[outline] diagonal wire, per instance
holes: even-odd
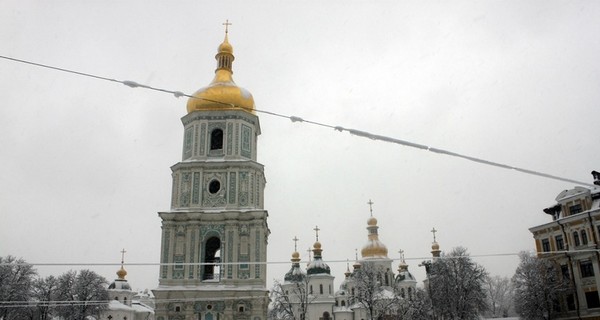
[[[197,97],[178,91],[155,87],[150,86],[127,80],[120,80],[48,65],[0,55],[0,58],[16,62],[73,74],[81,76],[90,77],[95,79],[120,83],[132,88],[140,88],[172,94],[176,97],[185,97],[207,101],[228,106],[228,107],[237,108],[250,112],[252,111],[288,119],[294,122],[298,122],[330,128],[340,132],[347,132],[353,135],[373,140],[386,142],[400,145],[458,158],[482,164],[509,170],[514,170],[518,172],[545,178],[555,180],[583,185],[590,187],[598,187],[593,184],[568,178],[514,166],[470,156],[450,151],[387,136],[375,134],[369,132],[327,124],[301,118],[301,117],[285,115],[266,110],[245,108],[233,104],[215,100]]]

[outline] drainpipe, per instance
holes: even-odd
[[[568,238],[565,229],[564,225],[560,223],[560,220],[556,220],[557,224],[560,226],[563,233],[563,236],[565,240],[566,247],[565,255],[567,258],[569,263],[570,271],[570,277],[573,284],[575,286],[575,282],[573,265],[571,256],[568,253],[570,249],[569,247],[569,243],[570,242],[566,241]],[[578,319],[581,319],[580,315],[579,300],[577,289],[576,287],[574,291],[573,289],[574,294],[576,310]]]

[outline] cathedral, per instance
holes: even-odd
[[[361,276],[360,269],[366,270],[377,283],[373,285],[381,289],[377,294],[377,299],[392,299],[397,292],[403,298],[411,298],[417,283],[415,278],[408,270],[408,266],[402,257],[398,267],[398,271],[395,275],[392,268],[393,260],[388,257],[388,249],[379,239],[377,218],[373,217],[371,211],[371,216],[367,221],[367,241],[361,250],[361,259],[357,257],[351,272],[348,265],[344,279],[338,289],[334,291],[334,276],[331,275],[329,266],[323,261],[322,246],[318,239],[318,227],[315,228],[316,234],[316,241],[313,246],[313,257],[307,266],[305,272],[300,266],[300,256],[296,249],[292,254],[292,268],[285,274],[281,289],[281,293],[287,297],[285,305],[274,312],[284,314],[271,314],[273,318],[278,319],[293,315],[301,319],[304,313],[304,319],[339,320],[369,319],[367,307],[356,298],[359,291],[367,289],[365,285],[371,285]]]

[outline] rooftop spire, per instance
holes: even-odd
[[[121,263],[121,268],[117,272],[118,279],[123,280],[124,280],[126,275],[127,275],[127,271],[124,268],[124,255],[126,252],[124,248],[123,248],[121,252],[122,256]]]

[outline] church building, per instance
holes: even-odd
[[[214,78],[209,85],[198,90],[187,102],[187,114],[181,118],[184,126],[182,160],[171,167],[172,173],[172,201],[170,210],[159,213],[162,223],[159,286],[153,291],[156,299],[155,318],[159,320],[197,319],[208,320],[242,319],[253,320],[266,320],[269,300],[266,283],[267,240],[270,233],[267,222],[268,213],[264,208],[264,198],[265,178],[263,165],[257,162],[257,138],[260,133],[259,119],[255,114],[253,97],[248,91],[236,85],[232,78],[233,46],[228,42],[227,28],[224,41],[220,44],[216,55],[217,65]]]

